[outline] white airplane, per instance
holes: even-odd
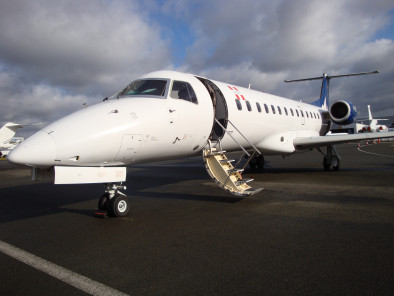
[[[378,120],[379,121],[390,120],[388,119],[374,119],[372,116],[371,110],[370,109],[370,105],[367,105],[368,111],[368,119],[361,119],[357,121],[362,122],[368,120],[368,124],[367,125],[363,125],[360,131],[363,132],[386,132],[388,131],[388,127],[385,125],[379,124]]]
[[[0,129],[0,156],[5,156],[21,142],[24,140],[22,137],[14,137],[15,134],[18,129],[23,127],[23,125],[14,123],[8,122]]]
[[[238,196],[248,196],[260,191],[249,186],[251,180],[243,179],[241,173],[248,162],[263,168],[265,155],[290,155],[296,152],[317,148],[324,156],[324,169],[339,169],[340,159],[333,145],[348,142],[387,137],[393,137],[394,133],[373,133],[326,136],[332,121],[344,124],[354,121],[357,112],[351,103],[345,100],[336,101],[329,107],[328,91],[330,78],[368,74],[364,73],[309,78],[294,81],[322,79],[321,98],[312,104],[299,102],[231,84],[212,80],[198,76],[171,71],[160,71],[147,74],[136,80],[114,96],[100,103],[75,112],[47,126],[23,142],[9,154],[8,159],[12,163],[31,166],[33,180],[52,177],[55,184],[100,183],[106,184],[105,194],[99,200],[98,207],[101,215],[124,216],[130,211],[127,198],[120,190],[126,189],[122,184],[126,179],[126,166],[150,162],[202,155],[208,173],[222,188]],[[226,157],[226,151],[243,151],[243,156],[235,163]],[[249,160],[243,167],[239,167],[244,155]],[[326,147],[326,153],[322,152],[321,147]]]

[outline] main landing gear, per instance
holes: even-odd
[[[333,146],[327,146],[327,153],[325,154],[319,149],[321,148],[317,148],[319,152],[323,154],[324,158],[323,159],[323,166],[325,171],[329,171],[332,166],[333,170],[339,170],[340,166],[340,163],[341,159],[335,147]]]
[[[105,192],[99,200],[98,203],[98,211],[94,212],[96,217],[104,217],[108,216],[117,217],[122,217],[126,216],[129,212],[129,206],[127,196],[119,190],[125,190],[127,187],[120,184],[105,184],[105,188],[106,188]]]
[[[263,156],[261,154],[254,157],[250,160],[249,165],[250,169],[254,170],[259,169],[259,170],[263,170],[265,165],[265,160]]]

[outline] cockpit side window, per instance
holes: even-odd
[[[196,104],[198,103],[197,98],[193,89],[189,83],[180,81],[174,81],[172,85],[172,89],[170,95],[170,97],[176,99],[180,99],[192,102]]]
[[[166,89],[167,84],[167,80],[155,79],[140,79],[142,80],[137,80],[133,82],[122,91],[119,95],[120,96],[159,96],[164,97]]]

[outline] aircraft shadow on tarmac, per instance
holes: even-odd
[[[54,185],[50,183],[38,183],[5,188],[0,188],[0,201],[2,205],[0,208],[0,223],[36,217],[41,216],[73,211],[79,214],[92,216],[93,210],[80,210],[63,208],[70,204],[92,200],[93,196],[95,199],[100,193],[101,186],[87,185]]]
[[[0,188],[0,201],[2,205],[0,208],[0,223],[66,212],[71,212],[92,217],[99,197],[104,193],[104,188],[102,184],[62,185],[54,185],[51,183],[38,182],[24,185]],[[124,183],[127,187],[126,193],[131,200],[133,197],[144,198],[177,199],[182,200],[199,200],[213,202],[233,203],[242,199],[233,196],[218,188],[209,177],[206,173],[204,168],[195,167],[183,167],[181,173],[177,167],[151,167],[145,168],[136,172],[132,171],[128,173],[127,182]],[[181,190],[177,190],[177,184],[191,179],[196,180],[197,183],[212,182],[212,186],[213,190],[210,190],[210,195],[195,194],[190,192],[190,186],[186,193]],[[94,207],[91,209],[80,210],[68,207],[68,205],[85,202],[94,200]],[[153,187],[168,186],[173,186],[174,190],[167,192],[160,190],[156,192],[148,191],[143,191]],[[192,190],[197,193],[200,189],[196,187]]]
[[[159,166],[155,166],[143,167],[142,171],[137,172],[129,171],[127,178],[129,185],[127,193],[131,197],[136,196],[141,197],[167,199],[194,200],[198,200],[211,202],[234,203],[243,199],[235,196],[234,196],[217,187],[207,174],[203,165],[199,166],[177,166],[171,167],[157,165]],[[202,183],[207,183],[212,184],[212,190],[210,190],[208,196],[204,190],[204,194],[194,194],[201,191],[200,187]],[[167,186],[172,185],[174,189],[169,192],[165,192],[165,190],[153,191],[149,191],[150,188],[155,187]],[[184,190],[181,189],[179,184],[183,182],[188,182],[192,180],[193,182],[193,186],[183,185]]]
[[[126,184],[127,188],[126,193],[130,198],[146,198],[192,200],[226,203],[235,203],[244,199],[232,195],[217,187],[208,175],[202,163],[198,162],[164,165],[160,164],[135,166],[129,169]],[[0,189],[0,223],[65,212],[70,212],[92,217],[98,200],[103,193],[103,186],[99,184],[67,185],[54,185],[50,183],[32,183]],[[294,182],[301,178],[305,178],[305,175],[325,178],[339,174],[347,174],[352,172],[382,170],[382,167],[378,168],[371,163],[371,167],[351,168],[345,168],[338,172],[325,172],[322,168],[298,167],[276,168],[271,166],[270,162],[267,162],[267,167],[262,171],[246,169],[243,177],[255,176],[264,185],[264,181],[280,181],[280,175],[292,176]],[[94,206],[90,209],[76,209],[68,205],[90,201]],[[393,164],[385,164],[388,170],[393,170]],[[354,195],[344,199],[348,201],[355,197]],[[310,199],[304,195],[300,199]],[[331,196],[327,200],[333,201]],[[310,198],[316,198],[316,194]]]

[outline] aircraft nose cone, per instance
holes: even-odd
[[[33,166],[46,167],[54,165],[54,161],[56,157],[56,146],[53,140],[50,135],[42,131],[38,132],[20,144],[9,153],[7,160],[14,164],[29,165]]]

